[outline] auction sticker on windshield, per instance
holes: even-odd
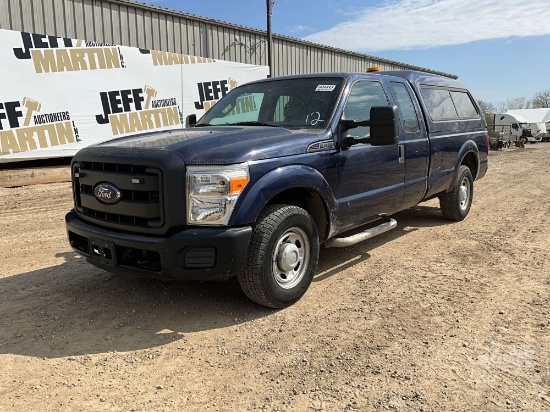
[[[315,91],[333,91],[335,89],[336,85],[318,85]]]

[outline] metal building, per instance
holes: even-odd
[[[259,65],[268,65],[266,32],[245,27],[126,0],[0,0],[0,28],[120,45],[165,51]],[[273,35],[273,76],[302,73],[346,71],[364,72],[367,67],[378,66],[383,70],[420,70],[455,78],[455,75],[322,45],[278,35]]]

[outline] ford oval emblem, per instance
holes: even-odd
[[[114,204],[118,202],[121,198],[121,192],[115,185],[108,183],[101,183],[96,186],[94,190],[94,194],[97,199],[103,203],[110,204]]]

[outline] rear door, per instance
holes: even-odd
[[[405,80],[398,79],[389,81],[392,95],[394,100],[398,107],[402,140],[400,143],[400,161],[404,163],[405,167],[405,190],[402,207],[407,208],[420,202],[426,193],[430,150],[428,137],[424,120],[421,115],[421,110],[412,90]]]

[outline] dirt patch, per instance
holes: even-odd
[[[436,200],[396,215],[398,229],[344,250],[322,249],[319,268],[312,286],[303,299],[288,309],[277,311],[259,307],[246,299],[235,281],[223,283],[165,283],[156,281],[120,279],[87,264],[68,248],[63,218],[73,203],[68,182],[0,190],[0,331],[0,410],[86,410],[133,411],[205,410],[234,411],[263,409],[273,411],[318,410],[396,410],[435,411],[512,410],[537,411],[550,410],[550,265],[550,143],[494,153],[490,158],[490,169],[486,177],[475,184],[474,204],[466,221],[452,224],[442,219]]]

